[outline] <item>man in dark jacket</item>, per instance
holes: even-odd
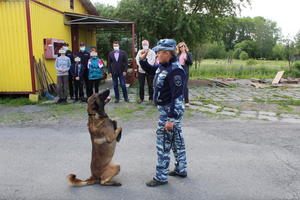
[[[86,93],[87,95],[89,90],[88,87],[88,71],[87,64],[88,66],[88,61],[90,58],[90,53],[87,51],[86,50],[85,44],[84,43],[80,43],[80,50],[77,54],[76,56],[80,57],[82,66],[83,68],[83,80],[85,85]]]
[[[113,45],[114,50],[109,53],[108,60],[108,71],[113,81],[115,96],[115,103],[118,103],[120,99],[119,94],[118,83],[118,79],[119,79],[125,101],[127,102],[129,101],[127,93],[125,81],[125,77],[127,72],[128,64],[128,59],[127,55],[125,51],[119,49],[119,42],[114,42]]]

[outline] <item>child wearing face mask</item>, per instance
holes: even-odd
[[[63,51],[64,49],[66,53],[65,52],[65,56],[69,57],[70,60],[72,65],[74,65],[74,57],[72,52],[69,47],[69,44],[65,42],[62,47]],[[73,88],[74,82],[72,78],[71,71],[69,71],[69,81],[68,79],[69,85],[69,91],[70,99],[74,100],[74,86]]]
[[[92,92],[98,93],[98,91],[99,83],[103,76],[104,63],[103,62],[99,57],[98,59],[98,55],[96,51],[93,51],[90,53],[91,57],[88,62],[88,91],[89,89],[87,96],[89,97],[94,93]]]
[[[57,91],[59,98],[57,102],[58,103],[66,103],[67,101],[68,90],[69,86],[68,82],[69,78],[69,70],[71,66],[71,62],[69,57],[66,56],[66,52],[63,48],[59,50],[59,52],[60,56],[56,58],[55,65],[55,67],[57,71]]]
[[[74,84],[74,92],[75,96],[74,103],[78,101],[79,101],[79,98],[82,102],[84,101],[83,86],[83,72],[84,68],[82,63],[81,62],[81,58],[79,57],[75,57],[75,64],[71,66],[71,69],[70,69],[72,77]],[[78,95],[79,93],[79,97],[78,99]]]

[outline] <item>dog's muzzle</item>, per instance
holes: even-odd
[[[105,100],[105,104],[106,103],[110,102],[111,98],[109,95]]]

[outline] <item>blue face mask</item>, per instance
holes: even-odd
[[[113,47],[114,50],[117,51],[119,50],[119,47]]]
[[[145,50],[148,50],[149,48],[149,46],[143,46],[144,51]]]
[[[82,51],[85,51],[85,47],[80,47],[81,52]]]
[[[63,46],[63,48],[66,52],[69,48],[65,46],[64,48]]]

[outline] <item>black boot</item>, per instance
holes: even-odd
[[[149,187],[154,187],[167,184],[168,182],[169,181],[164,182],[158,181],[154,179],[150,181],[145,184]]]
[[[169,176],[177,176],[182,178],[186,178],[187,177],[187,173],[183,173],[183,174],[178,173],[174,170],[175,171],[170,171],[169,174]]]

